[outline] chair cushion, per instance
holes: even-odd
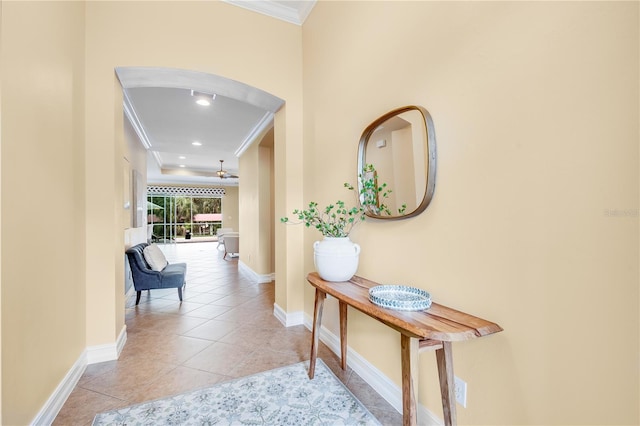
[[[162,271],[166,267],[168,263],[164,255],[160,249],[156,244],[151,244],[143,249],[143,255],[146,261],[149,265],[152,270],[157,271]]]
[[[162,277],[161,288],[176,288],[184,286],[187,264],[185,263],[171,263],[163,270],[161,275]]]

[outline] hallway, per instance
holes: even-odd
[[[236,259],[224,261],[215,241],[193,244],[174,244],[160,245],[169,262],[187,262],[187,281],[183,303],[179,302],[176,289],[144,291],[140,303],[135,307],[135,293],[126,302],[127,341],[119,360],[89,365],[55,420],[54,425],[89,425],[97,413],[212,385],[216,383],[299,362],[309,358],[311,334],[303,325],[285,328],[273,315],[274,295],[274,283],[256,284],[238,270]],[[397,412],[352,370],[341,371],[337,356],[321,343],[319,350],[319,356],[375,416],[385,425],[402,424],[401,415]]]

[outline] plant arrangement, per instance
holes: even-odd
[[[345,187],[357,193],[359,197],[360,203],[365,212],[375,216],[384,214],[391,216],[392,214],[390,208],[385,204],[384,199],[385,201],[394,190],[389,189],[387,183],[377,184],[377,173],[375,167],[371,164],[366,164],[363,170],[359,175],[361,186],[359,193],[356,190],[354,186],[348,183],[343,184]],[[405,202],[398,210],[398,215],[404,215],[407,206]]]
[[[355,207],[347,208],[344,202],[339,200],[335,204],[331,204],[323,209],[318,208],[317,202],[310,202],[307,209],[295,209],[292,214],[297,215],[299,222],[290,222],[288,217],[282,217],[280,222],[296,224],[303,223],[307,227],[313,227],[319,231],[326,237],[347,237],[356,224],[365,220],[364,208],[360,207]]]
[[[380,199],[387,199],[392,192],[385,183],[378,185],[376,171],[373,165],[367,164],[359,177],[361,187],[359,191],[352,185],[344,182],[344,187],[353,192],[356,197],[356,207],[347,207],[344,201],[339,200],[323,209],[318,207],[318,203],[311,201],[306,209],[297,209],[292,212],[298,218],[297,222],[290,221],[288,217],[281,218],[282,223],[300,224],[317,229],[324,237],[348,237],[350,233],[357,224],[365,220],[367,212],[376,215],[384,214],[391,215],[390,209]],[[399,210],[399,214],[404,214],[406,203]]]

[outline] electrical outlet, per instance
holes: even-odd
[[[467,383],[462,380],[456,376],[454,376],[454,389],[456,401],[466,409],[467,397]]]

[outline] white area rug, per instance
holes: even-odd
[[[375,418],[325,365],[322,360],[318,359],[314,379],[310,381],[307,374],[308,361],[276,369],[218,384],[212,387],[97,414],[92,425],[275,425],[381,425]]]

